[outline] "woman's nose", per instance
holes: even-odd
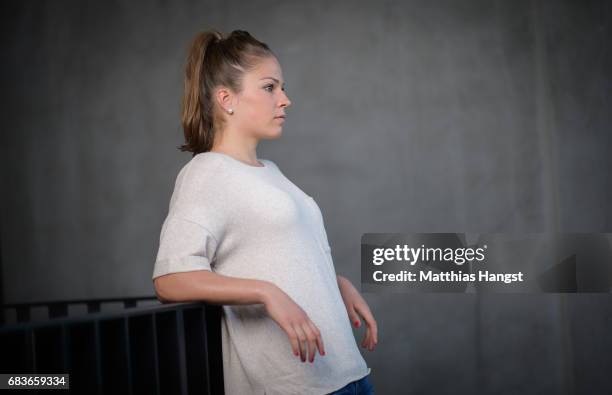
[[[281,105],[281,106],[288,107],[291,105],[291,102],[287,95],[283,92],[284,100],[282,100]]]

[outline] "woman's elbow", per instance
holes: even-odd
[[[165,281],[164,276],[159,276],[161,277],[158,277],[153,280],[154,284],[154,288],[156,295],[157,299],[162,303],[172,303],[174,302],[170,299],[165,291],[164,285]]]

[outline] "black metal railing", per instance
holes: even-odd
[[[0,327],[0,373],[70,374],[70,393],[99,394],[223,394],[223,380],[220,320],[222,312],[221,306],[198,303],[180,303],[137,306],[141,301],[156,301],[155,297],[81,300],[2,305],[1,315],[6,319],[12,310],[17,321]],[[49,318],[37,321],[30,320],[32,308],[47,307]],[[101,312],[102,304],[123,302],[123,310],[112,312]],[[70,317],[69,306],[82,304],[87,306],[87,313]]]

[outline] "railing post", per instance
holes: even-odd
[[[101,306],[100,302],[94,301],[96,302],[88,302],[87,305],[87,309],[88,313],[96,313],[101,311]]]
[[[30,307],[28,306],[21,306],[23,307],[18,307],[16,310],[17,322],[26,322],[30,321]]]
[[[48,305],[48,308],[49,318],[53,318],[64,317],[68,315],[68,305],[65,303],[53,303]]]

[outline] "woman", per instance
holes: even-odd
[[[190,48],[187,60],[182,120],[186,142],[180,149],[194,153],[193,157],[178,174],[167,217],[163,223],[153,277],[158,298],[163,302],[202,301],[223,305],[222,341],[225,392],[229,394],[281,394],[372,393],[367,376],[370,372],[355,343],[349,320],[358,327],[362,316],[367,326],[362,345],[372,351],[377,342],[377,326],[367,304],[348,279],[336,275],[320,210],[314,200],[286,178],[272,160],[257,159],[256,148],[260,139],[279,139],[290,102],[285,93],[281,67],[269,47],[244,31],[235,31],[225,38],[216,30],[197,34]]]

